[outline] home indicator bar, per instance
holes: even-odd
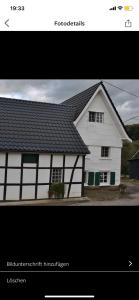
[[[81,298],[86,299],[87,298],[91,299],[96,297],[93,295],[45,295],[44,297],[48,299],[53,298],[53,299],[56,298],[54,299],[58,298],[56,299],[61,298],[70,298],[68,299],[75,298],[79,298],[77,299]]]

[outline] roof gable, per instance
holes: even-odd
[[[129,136],[125,127],[110,97],[105,87],[102,82],[101,82],[97,84],[84,91],[77,95],[63,102],[62,104],[70,106],[72,105],[74,109],[74,124],[76,125],[88,107],[95,97],[97,93],[101,91],[106,99],[109,106],[109,108],[112,112],[116,123],[120,130],[122,139],[125,139],[131,142],[132,141]]]

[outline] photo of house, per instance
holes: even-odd
[[[132,142],[121,119],[104,84],[101,81],[96,84],[59,104],[33,101],[1,97],[0,100],[0,201],[8,201],[32,199],[46,199],[51,198],[51,187],[56,184],[63,184],[64,192],[63,198],[80,197],[84,195],[84,186],[117,186],[120,184],[121,164],[121,150],[123,145],[123,141]]]

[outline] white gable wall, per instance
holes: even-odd
[[[76,127],[78,131],[85,143],[88,147],[91,153],[86,156],[85,167],[86,165],[86,170],[94,172],[104,171],[115,172],[116,174],[116,179],[115,183],[117,186],[120,182],[121,155],[122,142],[121,133],[118,128],[117,123],[113,118],[113,113],[109,110],[109,106],[102,92],[98,92],[94,99],[90,103],[87,109],[77,123]],[[104,123],[89,122],[89,111],[100,112],[104,112]],[[110,158],[101,158],[101,147],[106,146],[110,147]]]
[[[106,103],[104,103],[104,97],[99,93],[98,93],[91,103],[87,109],[87,110],[79,121],[76,126],[81,136],[87,145],[100,145],[100,146],[104,143],[105,146],[109,146],[107,145],[122,147],[122,142],[120,134],[108,109],[106,105]],[[89,111],[102,112],[104,112],[104,123],[101,123],[89,122]]]

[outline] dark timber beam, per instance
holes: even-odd
[[[82,186],[81,195],[83,198],[84,194],[84,186],[85,172],[85,156],[83,156],[82,159]]]
[[[4,187],[3,198],[4,202],[6,199],[6,191],[7,177],[7,173],[8,159],[8,153],[6,153],[5,160],[5,172],[4,183]]]
[[[79,155],[77,155],[73,168],[71,174],[70,181],[68,189],[67,198],[69,198],[71,187],[72,182],[75,169],[79,158]]]

